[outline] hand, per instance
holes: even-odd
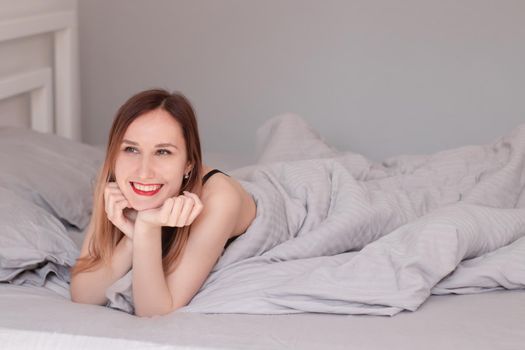
[[[201,212],[204,206],[196,194],[190,192],[184,191],[184,195],[173,197],[166,199],[162,206],[158,208],[139,211],[137,215],[136,223],[145,224],[151,227],[159,227],[163,226],[176,227],[182,227],[190,225]]]
[[[122,193],[116,182],[107,183],[104,191],[105,209],[108,219],[129,238],[133,239],[135,217],[137,216],[137,210],[132,209],[128,201]]]

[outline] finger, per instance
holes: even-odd
[[[128,222],[128,220],[126,216],[124,214],[124,210],[129,204],[127,200],[125,199],[115,203],[115,207],[116,221],[120,223],[124,223]]]
[[[109,201],[108,205],[110,213],[109,216],[113,219],[117,218],[118,216],[118,210],[116,207],[117,204],[123,201],[127,201],[127,199],[122,195],[115,195],[113,194],[109,196]]]
[[[202,212],[203,208],[202,204],[199,206],[195,205],[187,220],[187,225],[191,225],[198,215]]]
[[[174,199],[172,198],[168,198],[164,203],[161,209],[160,214],[160,219],[162,224],[168,224],[169,219],[174,203]]]
[[[180,215],[184,202],[183,196],[179,196],[175,198],[174,199],[174,204],[169,217],[168,222],[169,226],[173,227],[176,226],[177,220],[177,219]]]
[[[194,201],[194,206],[199,207],[202,209],[203,207],[203,205],[200,199],[196,194],[186,191],[184,191],[184,194],[189,197],[191,197]]]
[[[116,208],[118,218],[116,219],[115,226],[117,226],[123,233],[127,235],[131,238],[131,237],[133,230],[133,225],[132,221],[125,216],[123,211],[125,207],[129,204],[127,200],[122,200],[116,204]]]
[[[124,218],[123,213],[123,211],[125,207],[127,204],[127,200],[123,200],[119,201],[116,201],[113,206],[113,212],[115,216],[114,218],[116,223],[122,222]]]
[[[116,183],[114,182],[108,182],[110,183],[106,183],[106,185],[104,189],[104,196],[105,206],[106,208],[109,207],[109,200],[111,195],[116,193],[117,191],[120,192],[115,186],[116,186]]]
[[[105,197],[106,203],[105,207],[107,215],[109,220],[112,220],[113,214],[113,197],[109,191],[109,189],[106,189]]]
[[[105,187],[104,190],[104,196],[105,206],[106,208],[108,207],[110,192],[111,194],[111,188],[108,183]]]
[[[110,195],[109,198],[108,206],[109,214],[108,212],[108,217],[112,222],[116,221],[117,215],[117,211],[116,207],[118,202],[117,201],[114,195]]]
[[[185,194],[190,197],[194,199],[194,207],[190,215],[187,220],[187,225],[191,225],[195,219],[202,211],[204,207],[203,203],[202,202],[199,197],[195,194],[187,191],[184,191]]]
[[[114,203],[118,201],[125,200],[126,198],[121,194],[113,194],[109,192],[107,192],[107,196],[105,192],[105,207],[108,218],[113,218],[113,216],[115,212],[113,209],[114,207]]]
[[[189,197],[185,197],[184,202],[183,209],[182,207],[181,213],[177,220],[176,224],[178,227],[182,227],[187,225],[187,220],[194,206],[194,202],[193,198]]]
[[[124,209],[128,204],[127,200],[121,200],[123,201],[115,202],[115,203],[113,207],[113,217],[111,222],[116,226],[123,232],[127,229],[128,223],[130,222],[128,218],[124,215]]]
[[[104,197],[104,207],[107,215],[108,209],[108,189],[107,186],[104,190],[103,199]]]
[[[121,188],[107,187],[106,190],[110,193],[114,193],[123,192],[119,189]]]
[[[106,190],[108,194],[112,195],[113,194],[123,194],[123,192],[118,188],[107,188]]]
[[[119,187],[115,184],[117,183],[107,183],[105,187],[106,190],[111,191],[116,189]]]
[[[119,201],[123,199],[128,199],[121,193],[110,193],[109,196],[111,200],[115,201]]]
[[[105,189],[109,192],[111,193],[122,192],[120,188],[116,182],[109,182],[108,184],[107,182]]]

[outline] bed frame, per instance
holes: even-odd
[[[0,43],[11,40],[19,39],[42,34],[53,34],[54,58],[52,66],[0,78],[0,100],[26,93],[30,93],[30,104],[31,108],[30,127],[38,131],[54,133],[67,138],[80,141],[81,135],[79,100],[78,55],[78,41],[77,14],[73,11],[60,11],[39,15],[0,21]]]

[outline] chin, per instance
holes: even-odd
[[[166,191],[158,193],[157,195],[149,198],[148,197],[138,198],[143,196],[138,195],[133,192],[125,196],[128,200],[133,209],[140,211],[144,210],[160,208],[163,204],[165,200],[171,197],[177,196],[180,190],[174,191],[171,189],[166,189]]]
[[[158,201],[153,201],[149,203],[130,203],[134,210],[140,211],[158,208],[162,206],[163,202],[162,200],[160,204],[155,203]]]

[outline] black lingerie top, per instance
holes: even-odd
[[[221,173],[227,176],[229,176],[229,175],[217,169],[214,169],[204,175],[203,180],[203,184],[213,175],[220,172]],[[236,236],[229,238],[225,245],[224,249],[225,249],[239,236]]]

